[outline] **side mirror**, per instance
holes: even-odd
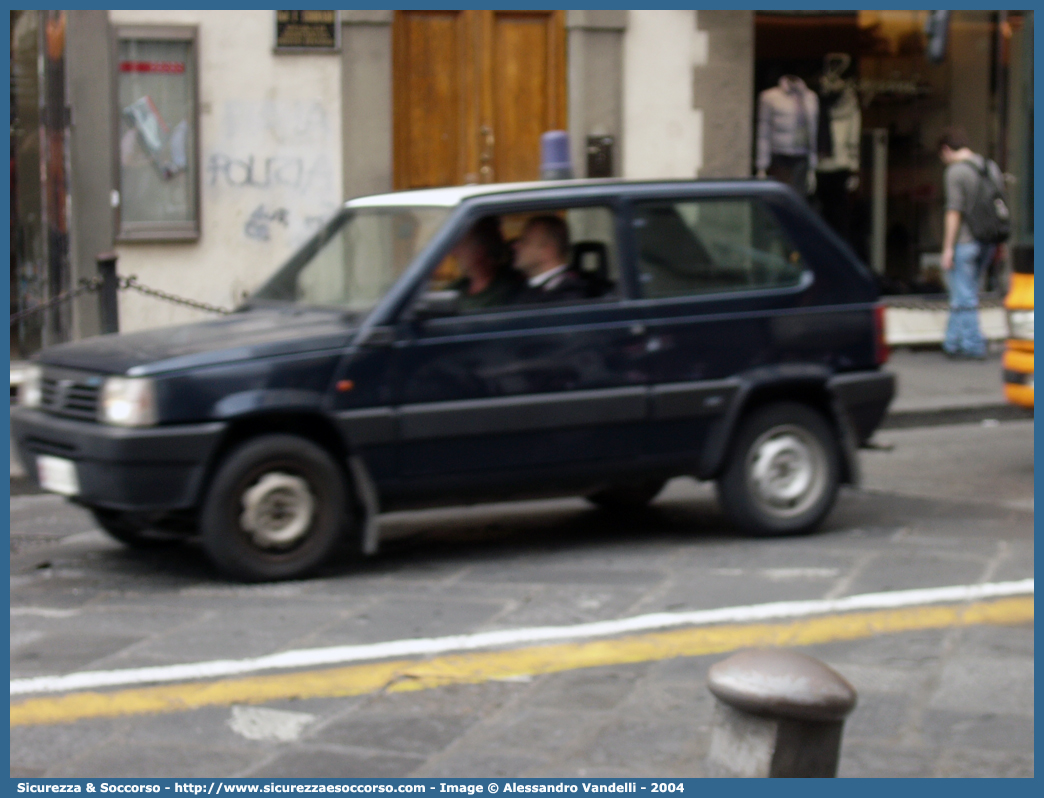
[[[425,291],[413,305],[412,314],[415,319],[422,320],[452,316],[458,315],[460,308],[460,292],[455,290]]]

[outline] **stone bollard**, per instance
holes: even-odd
[[[818,660],[793,651],[760,649],[741,652],[711,666],[708,677],[709,690],[717,697],[707,771],[709,777],[836,777],[844,720],[856,704],[856,691],[844,678]]]

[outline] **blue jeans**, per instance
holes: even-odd
[[[943,347],[948,354],[984,357],[988,349],[979,324],[978,309],[978,292],[980,276],[992,260],[996,246],[973,242],[955,245],[953,267],[946,273],[949,294],[950,312]]]

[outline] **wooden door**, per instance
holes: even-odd
[[[539,179],[541,133],[566,127],[565,42],[564,11],[461,11],[396,11],[393,29],[394,143],[394,186],[398,189],[476,183]]]

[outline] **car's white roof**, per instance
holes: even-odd
[[[575,180],[542,181],[490,184],[481,184],[401,191],[390,193],[360,197],[347,202],[346,207],[352,208],[409,206],[432,207],[454,207],[466,199],[476,196],[509,192],[537,191],[549,188],[568,186],[598,185],[623,182],[618,179],[591,179]]]

